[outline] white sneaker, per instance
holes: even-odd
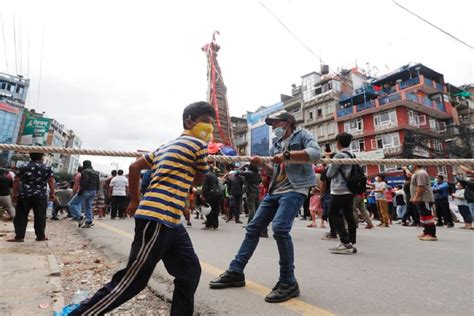
[[[342,243],[337,246],[337,247],[332,248],[328,248],[331,253],[338,254],[349,254],[356,253],[357,251],[357,249],[350,244],[342,244]]]

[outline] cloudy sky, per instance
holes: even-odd
[[[83,139],[83,147],[122,150],[153,149],[182,131],[180,116],[185,105],[198,100],[205,100],[207,91],[206,60],[200,48],[209,41],[214,30],[220,30],[219,42],[222,46],[219,59],[227,87],[231,115],[240,115],[262,106],[278,103],[280,93],[290,93],[292,83],[300,84],[300,76],[319,69],[320,60],[299,43],[266,11],[258,0],[221,1],[215,0],[187,1],[47,1],[0,0],[2,21],[4,26],[5,42],[0,36],[0,71],[21,74],[32,79],[27,106],[46,113],[77,133]],[[473,82],[473,51],[404,11],[389,0],[333,1],[261,0],[263,4],[276,15],[317,55],[334,70],[357,66],[380,75],[410,62],[420,62],[444,74],[446,81],[457,85]],[[474,45],[472,12],[474,8],[473,2],[462,0],[440,1],[416,0],[397,0],[403,5],[468,43]],[[97,169],[108,172],[114,162],[126,169],[130,160],[93,157]],[[43,61],[40,81],[41,44],[44,33]],[[15,56],[15,37],[13,25],[15,25],[17,51]]]

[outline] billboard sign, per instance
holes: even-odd
[[[282,102],[279,102],[271,106],[266,107],[262,107],[258,110],[255,112],[247,112],[247,121],[248,125],[254,125],[260,121],[263,120],[269,115],[279,111],[283,110],[284,107]]]
[[[26,116],[25,124],[21,139],[21,144],[26,145],[34,145],[45,146],[50,126],[51,120],[46,118]]]

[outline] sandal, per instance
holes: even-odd
[[[5,241],[10,242],[24,242],[24,239],[20,239],[12,238],[13,239],[8,239]]]
[[[312,224],[308,224],[307,227],[312,228],[316,228],[317,226],[318,225],[314,224],[310,223]]]

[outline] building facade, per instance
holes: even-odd
[[[250,141],[248,152],[250,155],[265,156],[269,156],[270,150],[273,143],[274,133],[273,135],[272,127],[265,124],[265,118],[272,114],[277,114],[284,111],[284,106],[283,102],[279,102],[273,105],[265,107],[263,106],[258,109],[254,112],[247,112],[247,116],[248,132],[247,136]]]
[[[234,139],[235,148],[237,152],[237,154],[241,156],[245,156],[249,154],[247,148],[248,150],[248,129],[247,120],[244,114],[244,117],[231,117],[231,121]]]
[[[20,76],[15,76],[4,73],[0,73],[0,143],[11,144],[16,144],[17,142],[28,90],[30,81]],[[5,162],[10,162],[13,152],[4,151],[0,153],[1,160]]]
[[[369,153],[377,151],[382,152],[384,157],[391,158],[448,158],[446,139],[447,126],[457,119],[457,114],[454,110],[448,95],[443,75],[421,64],[413,64],[401,67],[395,71],[370,81],[363,86],[354,90],[354,95],[340,99],[335,112],[338,132],[349,132],[355,136],[350,148],[353,153]],[[401,166],[388,165],[367,166],[367,175],[372,177],[379,173],[384,173],[392,177],[398,177],[402,176]],[[433,177],[439,174],[446,176],[452,175],[451,166],[428,166],[427,171]]]

